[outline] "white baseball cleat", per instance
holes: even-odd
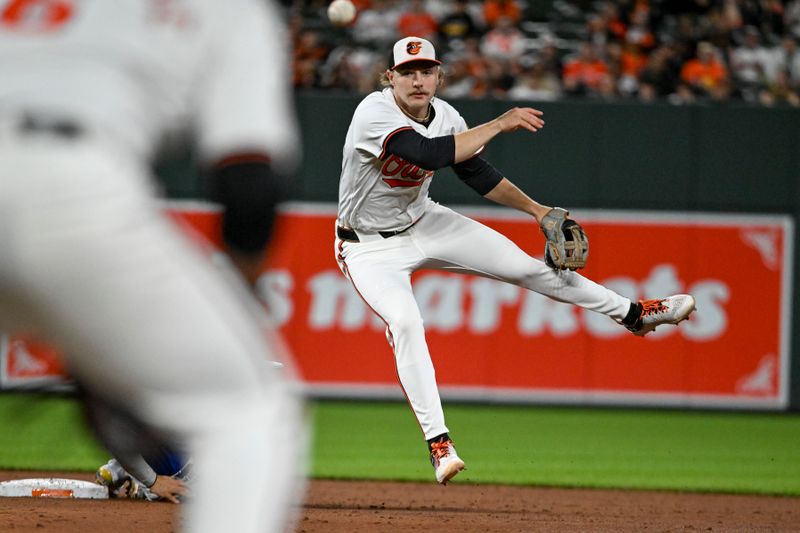
[[[457,474],[461,471],[465,469],[465,463],[457,454],[451,439],[440,442],[435,442],[431,444],[431,463],[434,468],[437,482],[444,485]]]
[[[693,296],[684,294],[679,294],[662,299],[642,300],[638,302],[641,307],[641,314],[635,325],[626,327],[635,335],[640,336],[644,336],[662,324],[677,324],[682,321],[688,319],[690,314],[696,309],[696,303]]]

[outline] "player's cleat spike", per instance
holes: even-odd
[[[431,450],[430,459],[435,472],[437,482],[444,485],[457,474],[461,471],[465,469],[465,463],[457,454],[452,441],[450,439],[440,442],[435,442],[431,444]]]
[[[639,318],[633,326],[625,326],[635,335],[640,336],[644,336],[650,332],[655,330],[657,326],[664,324],[677,324],[684,320],[688,319],[690,315],[696,308],[696,304],[694,296],[683,294],[668,297],[663,299],[641,300],[639,303],[641,310]]]

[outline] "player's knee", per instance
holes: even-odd
[[[423,319],[418,315],[400,315],[391,318],[387,322],[391,335],[395,338],[406,335],[424,334]]]
[[[507,282],[514,285],[525,288],[529,288],[534,284],[538,278],[538,274],[535,270],[524,268],[516,268],[514,269],[510,269],[505,272],[502,279]]]
[[[540,289],[544,287],[549,286],[558,281],[556,273],[542,261],[531,258],[529,262],[513,270],[509,274],[508,281],[518,286],[532,290]]]

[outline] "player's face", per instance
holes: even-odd
[[[427,63],[416,64],[412,63],[408,65],[403,65],[390,72],[390,78],[397,104],[409,114],[418,118],[422,118],[427,114],[429,102],[434,95],[438,84],[439,74],[439,69],[438,65]]]

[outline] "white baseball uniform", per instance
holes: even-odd
[[[148,159],[164,132],[177,128],[194,130],[202,156],[209,161],[241,151],[265,153],[276,159],[291,158],[296,144],[295,123],[290,111],[285,34],[271,5],[257,0],[0,0],[0,303],[0,325],[5,331],[21,325],[64,348],[71,373],[96,393],[121,401],[137,416],[163,434],[187,444],[197,468],[184,526],[189,531],[283,532],[293,497],[297,441],[301,433],[300,408],[289,383],[267,365],[268,359],[280,359],[255,303],[233,277],[226,276],[161,213],[149,186]]]
[[[367,96],[356,109],[345,141],[339,195],[338,226],[355,234],[359,242],[336,237],[336,251],[339,266],[365,301],[387,324],[387,336],[393,349],[400,383],[426,438],[430,439],[447,432],[431,359],[425,339],[422,318],[412,292],[410,275],[418,269],[436,269],[475,274],[503,281],[622,320],[630,309],[631,301],[572,271],[558,272],[525,253],[505,236],[430,199],[427,191],[434,173],[411,164],[384,150],[391,134],[410,128],[429,139],[467,130],[465,121],[454,108],[439,98],[432,99],[435,116],[427,128],[404,114],[396,103],[391,88]],[[394,236],[384,236],[379,232],[402,231]]]

